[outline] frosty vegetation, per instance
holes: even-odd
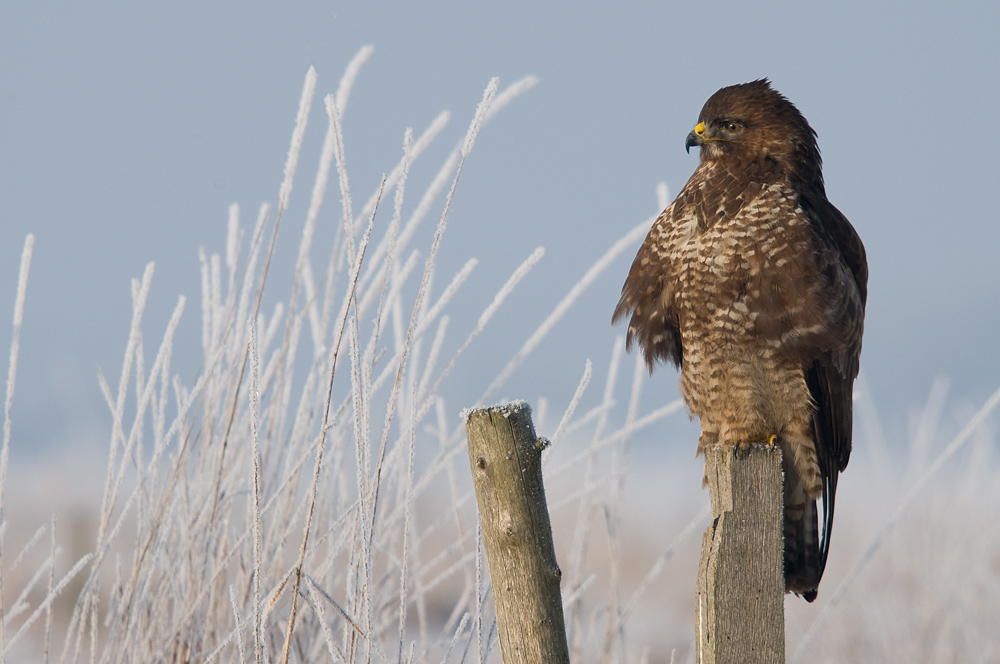
[[[67,558],[56,521],[27,525],[6,510],[5,494],[19,340],[33,239],[26,242],[16,300],[0,459],[0,660],[9,661],[98,662],[499,662],[489,582],[480,541],[460,411],[489,403],[593,281],[641,239],[652,220],[640,222],[593,263],[543,320],[476,401],[446,404],[439,390],[458,362],[468,361],[476,339],[545,255],[539,247],[500,285],[484,310],[451,322],[448,306],[477,264],[472,258],[453,276],[435,273],[437,257],[466,158],[497,113],[536,83],[531,76],[504,88],[491,80],[463,135],[419,195],[407,192],[408,177],[427,147],[445,133],[450,117],[444,112],[422,132],[405,131],[399,159],[378,184],[350,182],[341,123],[355,79],[372,50],[365,47],[349,65],[336,93],[325,96],[327,130],[305,220],[284,219],[318,80],[312,68],[306,77],[276,208],[264,205],[247,226],[237,205],[231,207],[224,253],[202,255],[201,368],[191,380],[170,374],[174,335],[188,304],[182,296],[151,356],[141,326],[155,271],[151,264],[132,287],[133,320],[117,385],[98,379],[111,416],[106,476],[84,555]],[[940,385],[913,428],[917,454],[901,464],[895,443],[884,439],[869,395],[860,392],[856,447],[866,451],[847,473],[869,474],[841,496],[833,552],[816,608],[788,599],[788,653],[793,661],[1000,661],[1000,535],[992,523],[1000,508],[994,433],[989,422],[1000,392],[964,420],[948,445]],[[550,419],[540,403],[535,426],[554,442],[545,466],[573,662],[693,661],[694,576],[708,495],[680,496],[667,464],[629,468],[630,442],[634,433],[684,411],[679,401],[640,411],[645,366],[635,357],[627,387],[618,385],[626,356],[622,339],[613,346],[598,406],[580,409],[593,372],[588,359],[580,381],[566,385],[569,407]],[[296,265],[271,264],[278,236],[301,236]],[[268,274],[280,270],[293,274],[287,298],[263,297]],[[318,223],[338,228],[332,247],[312,245]],[[435,227],[428,246],[414,246],[420,225]],[[351,186],[372,188],[363,205],[353,198]],[[617,399],[628,405],[622,422],[611,417]],[[339,192],[339,207],[330,203],[328,184]]]

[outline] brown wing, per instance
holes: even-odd
[[[657,218],[634,260],[612,319],[613,324],[631,314],[627,336],[627,349],[636,342],[642,350],[651,374],[657,361],[670,361],[679,369],[683,363],[683,352],[677,312],[673,305],[676,275],[671,262],[685,243],[717,222],[734,216],[749,202],[760,195],[764,185],[759,182],[747,182],[726,171],[719,171],[709,164],[701,163],[675,200]],[[762,172],[756,174],[774,178],[774,174]]]
[[[672,300],[672,285],[668,281],[669,256],[664,241],[669,230],[677,225],[673,215],[679,207],[676,200],[662,212],[655,222],[634,260],[622,289],[621,297],[612,317],[613,324],[631,314],[626,342],[629,351],[636,342],[642,350],[650,372],[658,361],[669,361],[679,368],[682,364],[683,356],[677,314],[670,305]]]
[[[821,261],[831,317],[829,347],[805,368],[806,381],[816,407],[813,417],[813,432],[823,483],[823,521],[820,551],[820,575],[825,568],[834,518],[835,499],[838,476],[847,466],[852,448],[853,402],[853,383],[858,374],[867,286],[868,269],[864,247],[859,237],[844,215],[823,197],[814,205],[805,197],[802,202],[808,217],[822,244],[828,247]]]

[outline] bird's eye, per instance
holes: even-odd
[[[724,129],[730,133],[736,133],[743,129],[743,125],[741,122],[733,120],[728,120],[723,123]]]

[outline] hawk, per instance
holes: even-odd
[[[816,133],[799,110],[764,79],[720,89],[708,99],[684,145],[701,147],[699,165],[675,200],[659,215],[634,259],[612,322],[631,316],[626,343],[640,345],[651,373],[657,361],[670,361],[681,370],[680,389],[689,410],[701,423],[698,455],[715,442],[741,447],[764,440],[781,446],[784,468],[785,589],[813,602],[828,556],[838,475],[849,462],[852,433],[852,385],[858,373],[867,289],[867,263],[863,244],[849,221],[826,197]],[[822,537],[819,532],[817,502],[822,499]]]

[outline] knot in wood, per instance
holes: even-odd
[[[500,517],[500,527],[505,536],[510,537],[514,537],[517,531],[515,520],[509,512],[504,512]]]

